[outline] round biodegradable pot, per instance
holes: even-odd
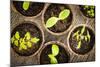
[[[60,4],[51,4],[49,5],[44,9],[42,17],[43,22],[44,26],[48,32],[54,35],[62,35],[68,31],[71,26],[73,17],[72,14],[72,12],[69,6],[68,5]],[[70,14],[66,19],[57,21],[57,23],[53,26],[49,28],[46,27],[46,21],[51,17],[58,17],[60,12],[64,10],[65,9],[69,9],[70,10]]]
[[[95,18],[95,6],[89,5],[91,6],[87,5],[80,5],[79,7],[84,16],[88,17],[89,18]]]
[[[58,64],[63,63],[68,63],[70,59],[70,56],[67,50],[65,45],[64,44],[57,41],[51,41],[47,43],[44,45],[44,49],[43,47],[42,50],[40,54],[40,64],[52,64],[50,60],[51,60],[48,55],[51,54],[52,54],[52,45],[55,44],[58,46],[59,50],[59,51],[58,55],[55,56],[56,60],[57,60]]]
[[[13,10],[14,8],[16,12],[17,11],[23,15],[26,16],[30,17],[35,16],[39,16],[41,13],[43,9],[45,4],[43,3],[29,2],[29,8],[26,10],[24,10],[23,5],[24,1],[13,1],[13,8],[14,6]]]
[[[95,42],[95,35],[91,27],[88,26],[84,24],[80,24],[82,25],[79,25],[73,28],[69,34],[68,39],[68,44],[70,49],[77,54],[83,55],[86,54],[91,51],[94,46]]]
[[[15,52],[21,56],[28,56],[37,54],[38,52],[41,48],[44,42],[44,34],[42,30],[35,24],[33,24],[29,21],[25,21],[24,23],[20,24],[13,29],[11,35],[11,46]],[[14,42],[16,41],[15,40],[17,40],[18,42],[18,43],[16,46]],[[13,42],[12,40],[13,36],[15,39]],[[18,32],[20,37],[19,39],[17,39],[18,38],[18,34]],[[32,43],[31,44],[31,45],[27,43],[28,42]],[[22,47],[22,41],[24,44]],[[29,34],[30,32],[30,36],[29,38]],[[15,34],[17,35],[15,37]],[[32,40],[33,37],[33,42]],[[21,48],[23,47],[23,49]],[[16,39],[16,37],[17,36],[17,37]],[[17,32],[17,34],[16,33]]]

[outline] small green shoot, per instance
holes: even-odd
[[[58,62],[55,56],[57,56],[59,53],[59,48],[56,44],[52,44],[52,54],[48,54],[48,56],[50,59],[50,63],[53,64],[57,64]]]
[[[29,9],[30,2],[26,1],[24,1],[23,4],[23,8],[25,11]]]
[[[54,16],[49,18],[46,23],[46,27],[49,28],[53,27],[59,20],[65,20],[67,17],[68,19],[68,17],[70,14],[70,10],[69,9],[65,9],[61,11],[59,15],[59,17],[54,17]]]
[[[50,59],[50,63],[53,64],[57,64],[58,62],[54,55],[50,54],[48,55]]]

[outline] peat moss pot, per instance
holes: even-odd
[[[44,26],[46,27],[47,31],[53,34],[57,34],[55,35],[59,34],[58,35],[65,33],[69,28],[72,23],[72,18],[73,20],[72,15],[72,14],[71,10],[68,5],[60,4],[50,4],[44,11],[43,15],[42,19],[43,17]]]
[[[40,64],[55,64],[64,63],[68,63],[70,59],[70,58],[69,54],[65,48],[65,47],[62,43],[53,41],[46,43],[41,53],[40,54]]]
[[[13,4],[16,10],[22,14],[22,15],[27,16],[35,16],[39,14],[40,14],[44,7],[44,3],[39,3],[27,1],[13,1]]]
[[[85,25],[80,25],[76,27],[69,33],[68,42],[69,47],[70,45],[71,50],[78,54],[84,55],[85,54],[91,51],[95,43],[95,35],[92,29],[89,27]]]
[[[91,18],[95,18],[95,6],[91,5],[81,5],[80,7],[79,5],[80,9],[85,16]]]
[[[44,36],[42,30],[39,29],[35,24],[27,23],[23,23],[21,24],[20,24],[14,28],[11,34],[11,46],[16,53],[22,56],[29,56],[33,54],[35,54],[33,55],[37,54],[41,47],[44,41]]]

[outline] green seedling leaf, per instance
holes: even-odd
[[[23,4],[23,8],[25,11],[29,9],[30,2],[26,1],[24,1]]]
[[[18,30],[15,34],[15,37],[18,41],[20,37]]]
[[[50,63],[53,64],[57,64],[58,62],[56,58],[51,54],[48,55],[50,59]]]
[[[15,40],[14,43],[15,46],[18,46],[18,40]]]
[[[25,35],[26,40],[29,40],[31,37],[30,32],[27,32]]]
[[[89,40],[89,42],[91,37],[88,30],[87,33],[87,37]]]
[[[78,31],[74,33],[73,36],[74,37],[78,36],[79,35],[79,31]]]
[[[67,18],[70,14],[70,10],[68,9],[64,9],[64,10],[60,12],[59,17],[59,19],[63,20]]]
[[[23,50],[22,49],[26,50],[27,48],[27,46],[23,44],[25,43],[24,42],[20,43],[20,45],[19,50]]]
[[[77,49],[80,49],[81,47],[81,41],[79,41],[77,47]]]
[[[46,27],[48,28],[52,27],[56,24],[59,19],[56,17],[52,17],[48,19],[46,23]]]
[[[59,47],[55,44],[53,44],[52,47],[52,53],[54,56],[58,55],[59,51]]]
[[[14,43],[15,37],[14,39],[14,35],[11,39],[11,43]]]
[[[32,43],[29,41],[28,40],[27,45],[29,48],[32,47]]]
[[[87,41],[88,40],[86,35],[85,37],[85,41]]]
[[[85,26],[84,25],[81,31],[81,36],[83,34],[85,30]]]
[[[39,38],[35,37],[31,39],[31,42],[36,43],[40,40]]]

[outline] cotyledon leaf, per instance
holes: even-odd
[[[54,56],[58,55],[59,51],[59,47],[55,44],[53,44],[52,47],[52,53]]]
[[[56,17],[52,17],[48,19],[46,23],[46,27],[49,28],[55,25],[59,19]]]
[[[24,10],[28,10],[29,8],[30,2],[26,1],[24,1],[23,4],[23,8]]]
[[[77,47],[77,49],[80,49],[81,47],[81,41],[79,41]]]
[[[18,41],[20,37],[18,30],[15,34],[15,37]]]
[[[58,62],[54,55],[50,54],[48,55],[50,59],[50,63],[53,64],[57,64]]]
[[[64,10],[60,12],[59,17],[59,19],[63,20],[67,18],[70,14],[70,10],[68,9],[64,9]]]
[[[28,41],[31,37],[31,36],[30,32],[27,32],[25,35],[25,37]]]
[[[33,38],[31,38],[31,42],[36,43],[40,40],[39,38],[35,37]]]

